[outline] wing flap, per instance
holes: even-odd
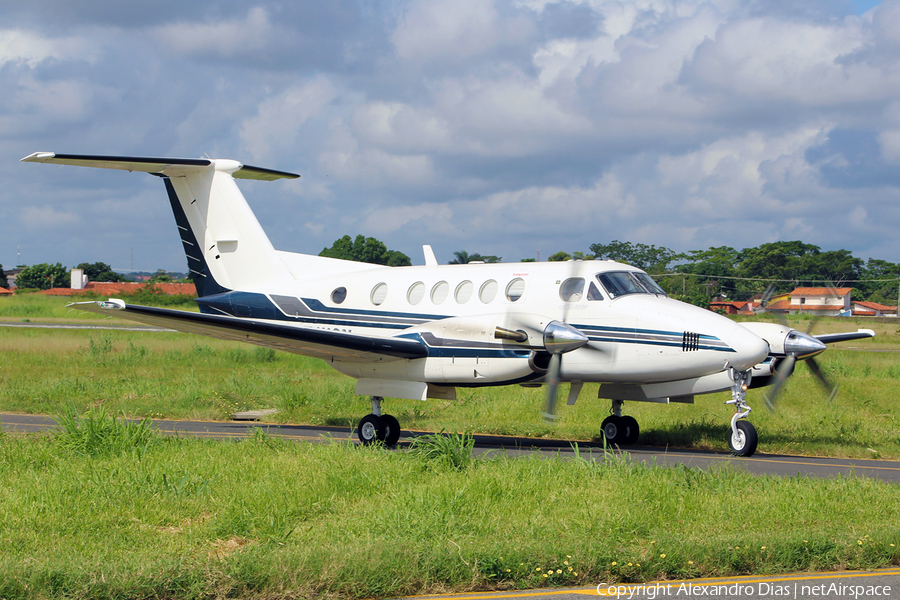
[[[125,304],[120,301],[72,303],[68,306],[94,313],[122,318],[138,322],[221,339],[239,341],[328,360],[334,358],[365,361],[377,360],[422,358],[427,356],[427,348],[422,342],[406,338],[386,338],[362,336],[340,332],[305,328],[261,321],[159,308]]]

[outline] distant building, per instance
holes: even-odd
[[[852,301],[852,312],[853,316],[892,317],[898,317],[898,307],[882,305],[874,302],[860,301]]]
[[[821,316],[851,316],[852,312],[850,295],[852,288],[832,288],[822,287],[818,288],[800,287],[793,290],[790,294],[790,298],[771,303],[767,306],[766,311],[787,314],[815,314]]]
[[[710,310],[717,312],[721,312],[725,314],[751,314],[753,310],[753,305],[751,301],[733,301],[718,300],[710,302]]]
[[[4,269],[7,279],[8,284],[10,289],[16,288],[16,280],[19,274],[22,270],[22,268],[17,268],[13,269]]]

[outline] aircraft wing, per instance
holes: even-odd
[[[873,330],[865,329],[860,329],[856,332],[826,334],[821,334],[812,336],[825,344],[840,342],[873,337],[875,336],[875,332]]]
[[[427,348],[423,342],[407,338],[387,338],[362,336],[335,331],[301,328],[271,322],[127,304],[121,301],[73,303],[69,306],[90,312],[127,319],[151,325],[222,339],[246,342],[275,349],[329,360],[333,358],[364,361],[421,358],[427,356]]]

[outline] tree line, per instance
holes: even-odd
[[[664,289],[675,298],[706,307],[715,296],[737,301],[747,300],[773,286],[774,293],[786,293],[797,287],[851,287],[851,299],[871,301],[893,306],[897,304],[900,264],[878,259],[861,260],[847,250],[824,251],[818,246],[797,241],[772,242],[741,250],[725,246],[679,253],[665,247],[615,240],[608,243],[591,244],[588,252],[558,252],[549,256],[548,261],[585,260],[613,260],[635,266],[653,275]]]
[[[44,263],[32,265],[21,269],[15,280],[17,289],[29,289],[44,290],[52,288],[69,288],[71,284],[70,270],[58,262],[54,264]],[[111,265],[101,262],[81,263],[74,268],[81,269],[90,282],[117,282],[128,281],[125,277],[113,271]],[[149,283],[168,282],[173,281],[172,277],[168,276],[164,270],[158,270],[155,276],[150,279]],[[9,287],[8,278],[0,264],[0,287]]]

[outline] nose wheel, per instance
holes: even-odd
[[[401,430],[398,420],[391,415],[381,413],[381,405],[382,397],[372,397],[372,412],[361,419],[357,428],[357,437],[364,446],[379,441],[388,446],[394,446],[399,441]]]
[[[754,426],[749,421],[737,421],[728,441],[732,453],[737,456],[750,456],[755,453],[758,441],[757,433]]]
[[[743,419],[749,415],[752,409],[746,403],[745,398],[752,376],[752,371],[738,371],[731,368],[731,376],[733,381],[732,390],[732,399],[725,403],[735,405],[736,412],[731,419],[731,428],[728,441],[730,449],[735,456],[749,457],[753,455],[757,449],[758,437],[754,426]]]

